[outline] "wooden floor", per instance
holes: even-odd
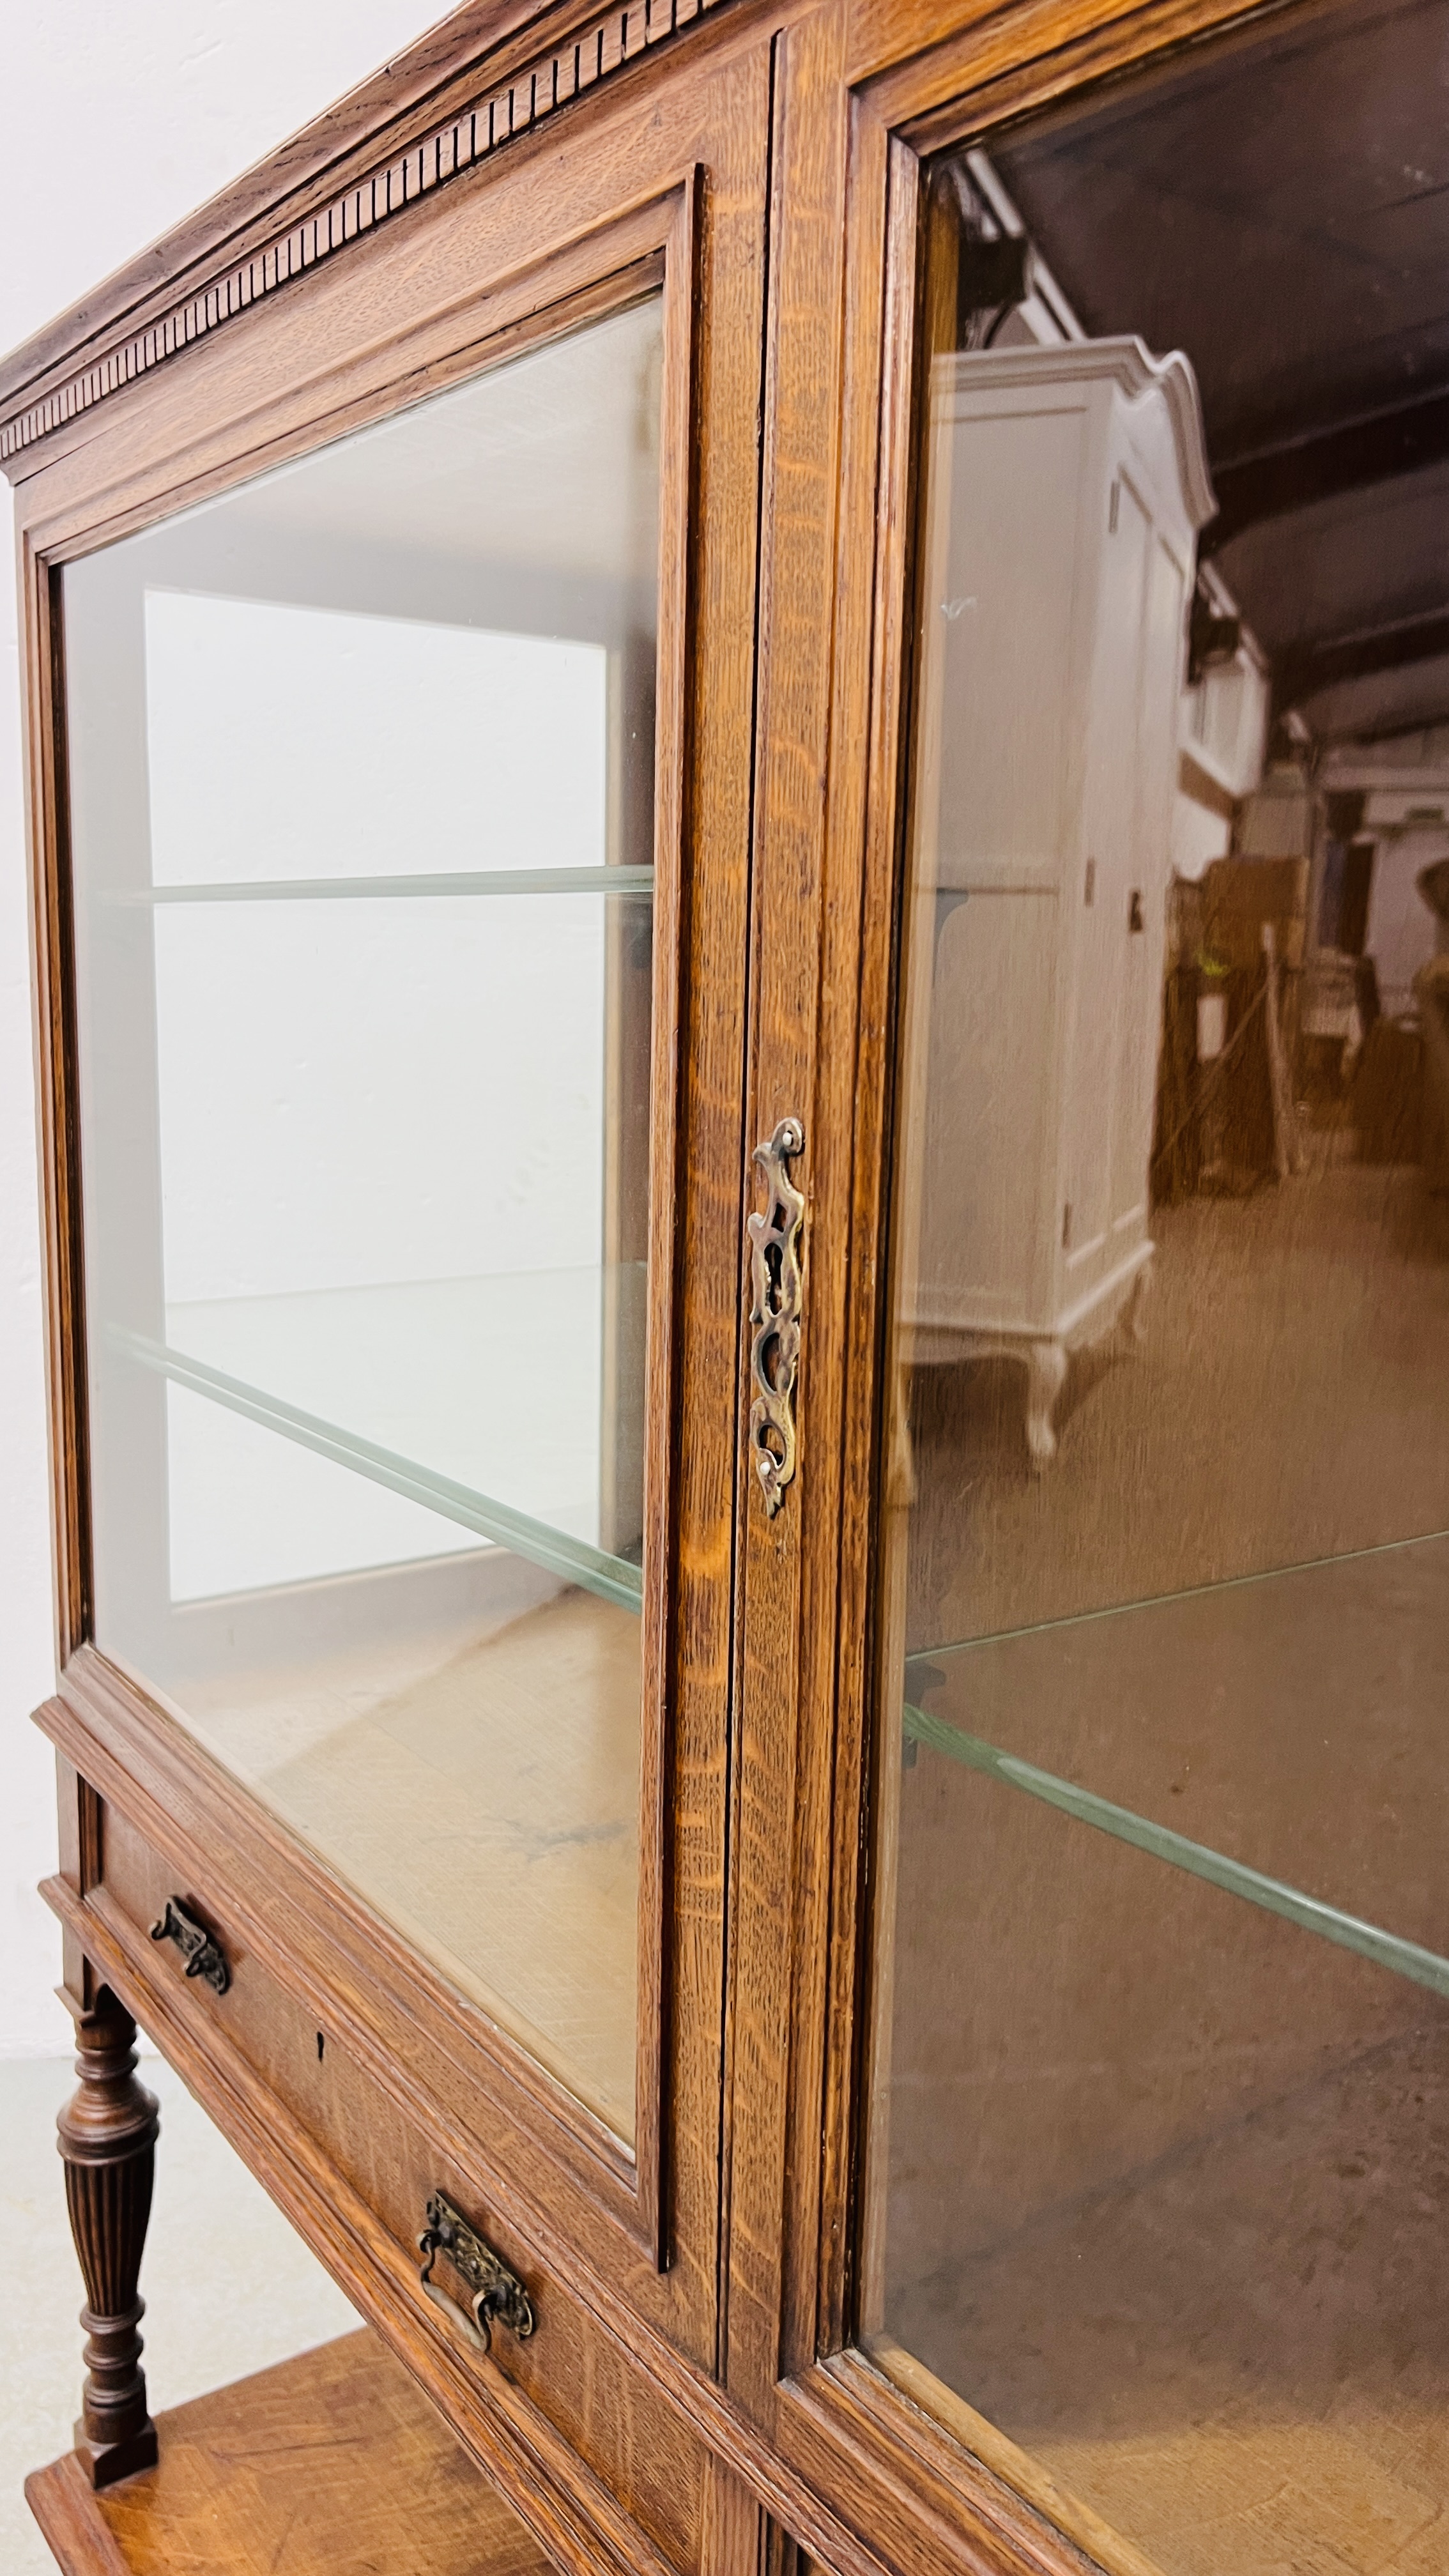
[[[95,2496],[71,2454],[31,2476],[27,2499],[65,2576],[308,2576],[548,2576],[550,2561],[446,2430],[436,2412],[372,2334],[365,2330],[159,2417],[159,2464]]]
[[[1114,2181],[1053,2208],[897,2298],[893,2333],[1047,2471],[1170,2576],[1440,2576],[1449,2565],[1449,2341],[1440,2256],[1449,2215],[1449,2025],[1442,2016]]]
[[[1374,1167],[1344,1158],[1352,1135],[1310,1139],[1311,1169],[1245,1200],[1197,1198],[1152,1213],[1157,1256],[1140,1351],[1115,1342],[1074,1355],[1056,1418],[1060,1453],[1046,1472],[1033,1475],[1023,1439],[1025,1370],[1009,1362],[918,1371],[912,1404],[920,1504],[912,1536],[911,1646],[1012,1632],[1032,1624],[1383,1543],[1449,1522],[1449,1197],[1430,1197],[1416,1168]]]
[[[436,1658],[418,1647],[419,1671],[379,1689],[384,1660],[374,1650],[238,1676],[187,1695],[187,1721],[195,1734],[455,1982],[630,2144],[634,2134],[640,1722],[640,1619],[630,1611],[563,1586],[555,1594],[476,1637],[448,1640]]]
[[[898,2343],[1171,2576],[1449,2576],[1449,2315],[1441,2256],[1449,2217],[1449,2002],[1023,1795],[923,1749],[901,1778],[886,2329]],[[914,1416],[919,1527],[913,1535],[911,1647],[946,1652],[911,1690],[939,1718],[1197,1841],[1449,1956],[1449,1854],[1442,1744],[1448,1689],[1449,1217],[1416,1175],[1323,1159],[1300,1179],[1242,1202],[1197,1200],[1156,1219],[1160,1275],[1144,1349],[1074,1362],[1055,1466],[1033,1477],[1022,1436],[1019,1370],[925,1371]]]

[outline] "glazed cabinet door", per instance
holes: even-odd
[[[759,1857],[741,1893],[737,2019],[771,2055],[787,2106],[770,2141],[734,2115],[731,2383],[811,2489],[799,2535],[824,2564],[1185,2576],[1437,2569],[1444,2562],[1446,2364],[1440,2302],[1449,1953],[1440,1739],[1446,1654],[1445,1159],[1449,704],[1436,573],[1445,533],[1442,83],[1449,10],[1352,4],[1264,13],[1015,9],[965,33],[922,10],[911,58],[883,70],[863,12],[851,78],[840,570],[813,1135],[854,1137],[815,1169],[794,1553],[799,1713],[779,1712],[768,1646],[782,1591],[759,1520],[742,1796]],[[772,2205],[786,2214],[774,2272],[757,2257]]]
[[[57,1887],[76,1989],[104,1977],[159,2037],[348,2284],[455,2414],[563,2494],[589,2544],[690,2566],[700,2549],[704,2448],[659,2388],[715,2369],[719,2090],[740,1264],[752,695],[772,26],[691,28],[687,68],[643,21],[608,21],[456,84],[448,115],[339,195],[292,240],[221,280],[174,363],[151,333],[130,391],[39,440],[20,481],[32,664],[62,1563],[62,1685],[44,1718],[67,1764],[69,1848]],[[527,2297],[483,2299],[460,2223],[496,2251]]]

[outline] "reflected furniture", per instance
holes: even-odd
[[[920,1236],[909,1346],[916,1365],[1002,1355],[1025,1363],[1027,1448],[1038,1466],[1056,1454],[1053,1416],[1072,1350],[1101,1341],[1130,1305],[1136,1328],[1149,1273],[1148,1180],[1161,1027],[1171,815],[1197,531],[1214,511],[1196,387],[1185,358],[1155,359],[1132,338],[1002,346],[938,356],[929,383],[932,500],[925,537],[923,616],[937,629],[917,747],[922,904],[933,888],[935,970],[915,1041],[916,1080],[928,1094],[914,1222]]]

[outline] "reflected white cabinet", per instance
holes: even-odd
[[[917,796],[939,787],[920,817],[921,917],[913,924],[912,1078],[929,1104],[905,1219],[918,1243],[910,1351],[919,1363],[1006,1352],[1028,1363],[1028,1442],[1037,1460],[1054,1454],[1053,1409],[1073,1346],[1099,1338],[1139,1294],[1149,1265],[1148,1186],[1160,1021],[1171,805],[1197,531],[1213,512],[1195,378],[1180,353],[1158,361],[1134,338],[949,354],[935,361],[930,387],[931,505],[926,544]]]

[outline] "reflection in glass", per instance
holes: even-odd
[[[163,1692],[182,1720],[623,2137],[633,2133],[652,926],[660,306],[652,298],[68,569],[63,578],[78,964],[97,1642]]]
[[[860,2325],[880,2361],[1073,2527],[1107,2564],[1172,2576],[1440,2568],[1449,2491],[1449,2354],[1440,2284],[1449,2173],[1449,1893],[1439,1739],[1449,1692],[1449,1085],[1449,179],[1442,105],[1449,11],[1440,1],[1293,17],[950,158],[926,198],[919,587],[893,1196],[891,1415],[884,1468],[878,1947]]]

